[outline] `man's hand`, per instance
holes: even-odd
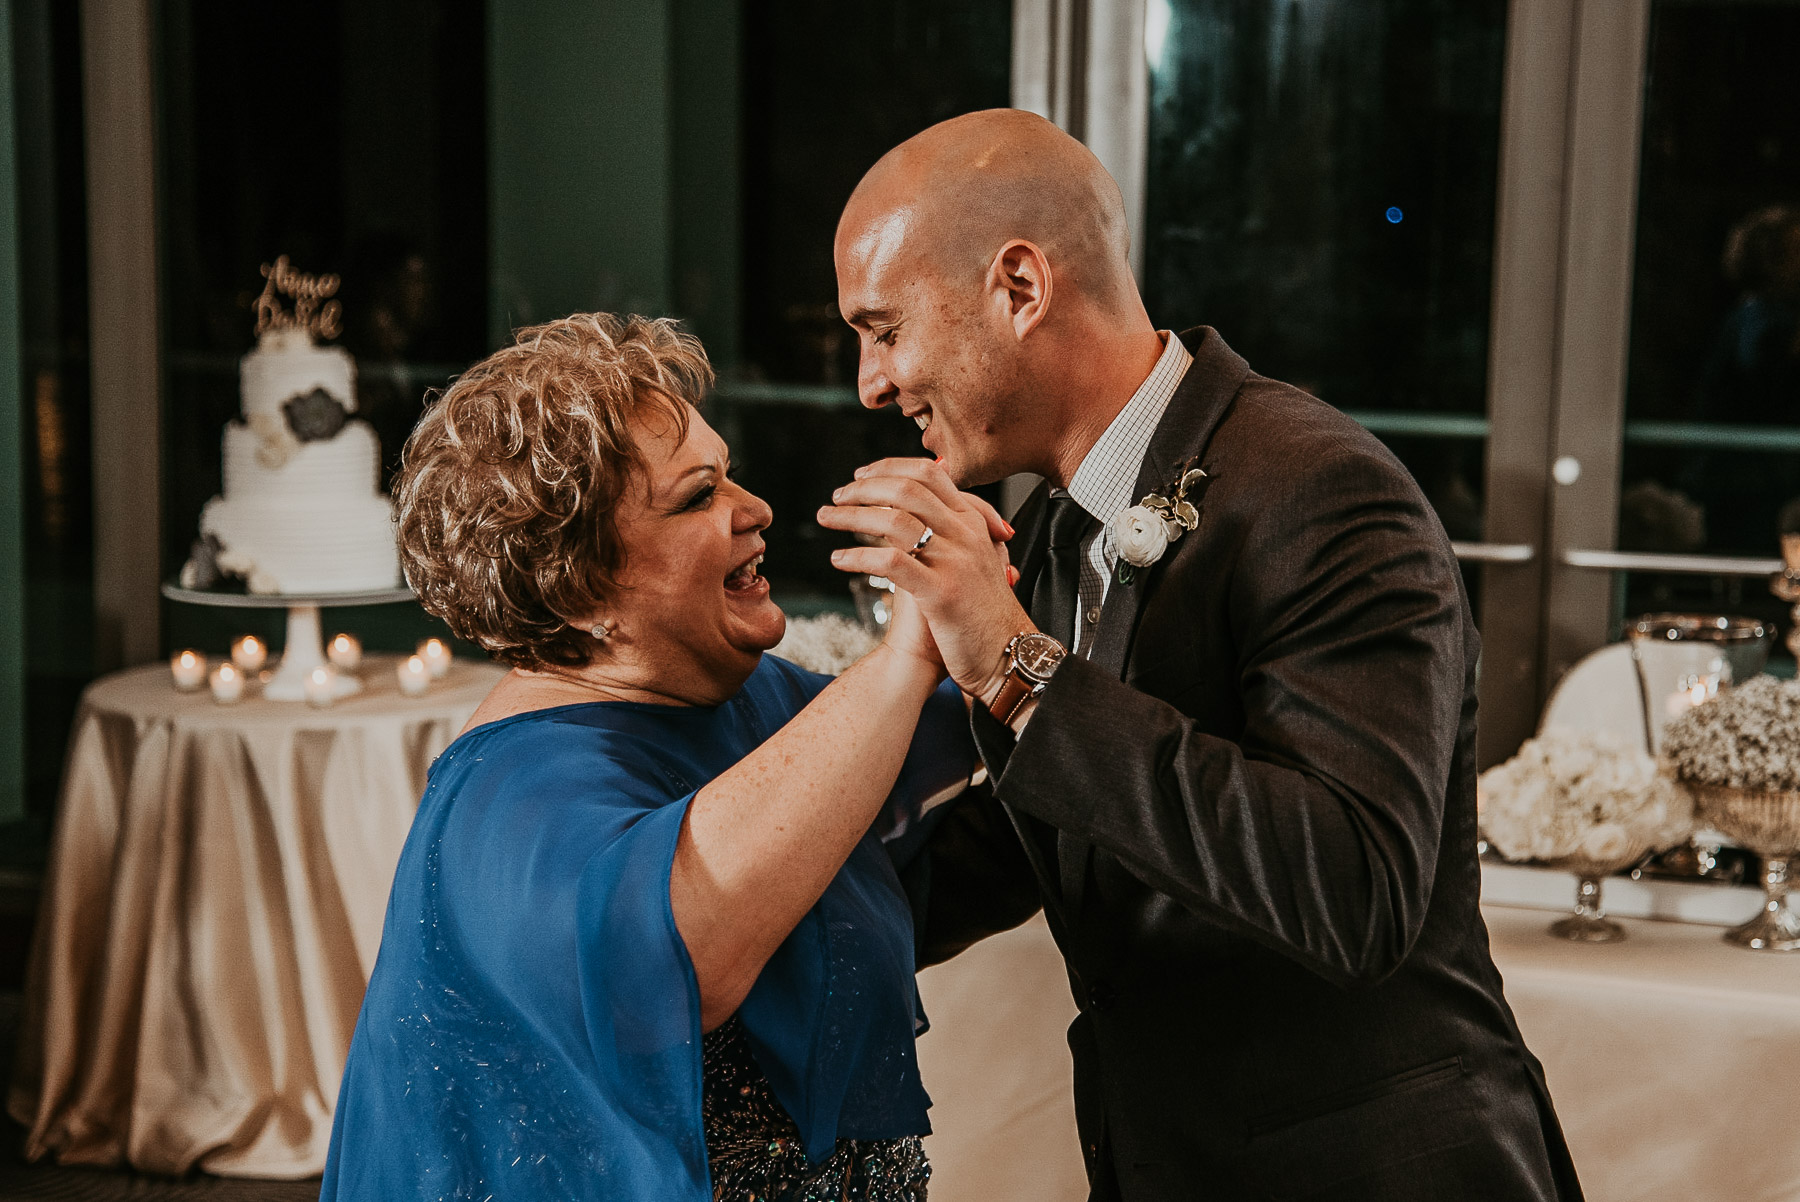
[[[964,691],[984,701],[999,688],[1005,646],[1016,633],[1035,628],[1010,591],[1018,573],[1008,565],[1004,543],[1013,534],[1011,526],[983,499],[960,491],[936,463],[922,459],[886,459],[858,470],[855,480],[834,492],[834,504],[818,511],[821,526],[877,537],[883,545],[834,551],[831,562],[841,570],[885,577],[915,598],[931,627],[931,633],[950,675]],[[929,543],[916,554],[910,552],[928,527],[933,532]]]

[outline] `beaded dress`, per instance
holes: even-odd
[[[819,1165],[807,1161],[794,1121],[781,1106],[752,1055],[739,1021],[734,1017],[703,1037],[704,1088],[702,1110],[715,1202],[925,1202],[930,1170],[918,1136],[884,1140],[839,1139],[831,1156]]]

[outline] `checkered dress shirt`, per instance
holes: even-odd
[[[1111,526],[1112,518],[1138,501],[1131,494],[1154,433],[1172,397],[1194,359],[1177,336],[1169,331],[1158,331],[1166,346],[1156,365],[1081,462],[1066,492],[1101,525],[1083,544],[1073,651],[1084,655],[1091,654],[1091,642],[1118,558]]]

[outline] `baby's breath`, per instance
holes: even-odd
[[[1750,790],[1800,790],[1800,681],[1783,681],[1761,674],[1680,715],[1665,728],[1663,752],[1683,779]]]

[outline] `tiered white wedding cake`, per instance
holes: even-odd
[[[199,522],[203,539],[181,575],[184,587],[209,588],[222,576],[241,576],[253,593],[297,595],[359,592],[397,587],[400,579],[391,501],[378,491],[379,443],[371,425],[349,417],[356,409],[354,360],[340,347],[315,345],[313,336],[333,337],[338,329],[337,277],[294,273],[284,257],[263,270],[269,282],[258,305],[258,346],[241,360],[240,379],[243,420],[227,424],[223,438],[223,494],[206,503]],[[295,298],[295,312],[284,311],[277,292]]]

